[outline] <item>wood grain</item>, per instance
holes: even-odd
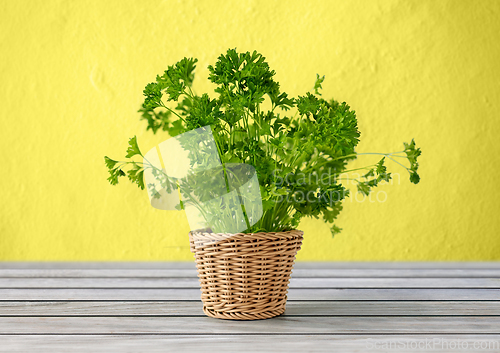
[[[500,263],[297,263],[292,276],[285,315],[267,320],[240,322],[212,319],[203,315],[198,278],[193,262],[176,263],[0,263],[0,352],[166,352],[206,352],[208,348],[218,352],[333,352],[357,352],[378,351],[372,347],[377,343],[380,351],[415,352],[410,344],[462,342],[462,352],[478,352],[473,343],[489,343],[491,352],[500,350],[500,326]],[[456,347],[436,346],[429,348],[424,351],[445,352],[457,351]],[[401,344],[390,350],[382,348],[388,342]]]
[[[500,289],[500,278],[292,278],[290,282],[290,288],[493,288]],[[200,288],[199,279],[192,277],[163,277],[149,278],[134,277],[132,278],[0,278],[0,288],[116,288]]]
[[[316,269],[307,267],[302,267],[295,265],[292,275],[293,278],[355,278],[364,277],[369,278],[388,277],[411,278],[453,278],[457,277],[474,278],[500,278],[500,268],[470,268],[460,269],[446,268],[442,269],[438,268],[403,268],[399,269],[389,268],[379,268],[375,265],[370,268],[355,269],[343,268],[320,268]],[[140,268],[136,269],[125,267],[121,269],[119,268],[98,269],[94,268],[84,269],[70,268],[24,269],[12,268],[2,269],[0,262],[0,278],[56,278],[60,277],[67,278],[121,278],[125,277],[154,278],[188,277],[197,278],[197,273],[195,268],[170,268],[160,269],[156,268],[146,269]]]
[[[420,270],[429,269],[500,269],[500,262],[496,261],[466,262],[455,262],[451,261],[441,262],[424,262],[420,261],[416,262],[409,261],[399,262],[392,261],[386,262],[382,261],[376,262],[354,262],[331,261],[327,262],[311,261],[296,261],[294,267],[301,269],[374,269],[416,269]],[[193,261],[185,261],[171,262],[167,261],[159,262],[152,261],[148,262],[68,262],[61,261],[59,262],[0,262],[0,269],[42,269],[46,270],[59,269],[81,269],[85,270],[94,269],[167,269],[195,269],[195,265]]]
[[[311,335],[304,335],[154,335],[118,335],[103,336],[53,335],[34,336],[30,335],[5,335],[1,337],[0,352],[27,352],[48,353],[61,352],[84,353],[105,353],[112,352],[129,353],[146,352],[150,353],[179,352],[205,353],[211,350],[219,353],[250,352],[288,353],[293,352],[385,352],[390,351],[401,353],[416,352],[421,351],[438,353],[457,352],[478,352],[474,345],[483,345],[485,352],[499,352],[500,335],[432,335],[403,335],[317,335]],[[381,347],[392,345],[396,349],[386,350]],[[456,344],[460,344],[464,348],[456,349]],[[419,346],[425,348],[418,350]]]
[[[254,333],[265,334],[341,334],[345,333],[360,334],[416,334],[443,334],[450,333],[473,334],[500,334],[500,317],[469,316],[465,317],[324,317],[299,316],[292,317],[282,316],[266,320],[245,321],[223,320],[206,317],[58,317],[0,317],[0,332],[7,334],[154,334],[236,334],[241,335]]]
[[[416,301],[420,300],[455,301],[465,301],[500,300],[500,289],[443,289],[439,288],[433,289],[393,289],[379,288],[375,289],[365,288],[340,289],[318,288],[291,288],[288,293],[288,299],[293,300],[371,300]],[[26,300],[41,300],[46,301],[65,300],[89,300],[93,301],[100,300],[128,301],[135,300],[145,301],[160,300],[198,300],[202,297],[200,290],[196,288],[167,288],[163,289],[145,288],[94,289],[84,288],[64,288],[52,289],[0,289],[0,300],[9,300],[13,301]]]
[[[366,301],[294,301],[288,300],[286,308],[285,316],[437,316],[441,315],[454,316],[482,316],[500,315],[500,301],[490,302],[409,301]],[[161,301],[157,302],[139,301],[128,302],[124,301],[113,302],[97,301],[50,302],[42,301],[20,302],[2,301],[0,305],[0,316],[115,316],[173,316],[177,315],[188,316],[204,316],[201,301]]]

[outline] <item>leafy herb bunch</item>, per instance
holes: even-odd
[[[350,172],[364,170],[363,175],[349,179],[357,183],[357,191],[367,196],[380,182],[392,180],[385,163],[388,159],[408,170],[410,181],[416,185],[419,181],[417,157],[422,153],[413,140],[409,143],[405,143],[402,151],[390,153],[369,153],[383,156],[378,163],[349,171],[346,164],[358,156],[355,149],[360,137],[355,113],[347,104],[322,98],[320,91],[324,77],[317,75],[313,90],[295,98],[281,92],[279,83],[274,80],[275,71],[271,69],[263,56],[256,52],[238,53],[234,48],[219,56],[215,66],[209,66],[209,80],[216,85],[217,98],[210,98],[208,94],[196,95],[192,88],[197,59],[184,58],[156,77],[156,81],[147,85],[143,92],[145,99],[139,111],[148,124],[147,128],[156,133],[161,130],[172,136],[210,124],[222,163],[244,163],[252,165],[257,171],[263,205],[263,214],[259,221],[248,228],[245,232],[272,231],[284,231],[296,228],[301,218],[306,216],[325,219],[331,225],[332,235],[341,230],[333,223],[342,208],[342,202],[350,193],[342,183],[343,176]],[[118,177],[126,175],[143,190],[145,186],[143,179],[144,168],[150,167],[132,159],[136,155],[142,156],[135,136],[130,140],[125,161],[115,161],[105,156],[105,161],[110,173],[109,181],[114,185],[118,183]],[[405,159],[409,166],[402,164]]]

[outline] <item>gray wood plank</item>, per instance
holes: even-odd
[[[394,316],[390,317],[292,317],[283,316],[267,320],[247,321],[222,320],[205,317],[57,317],[0,317],[0,332],[6,334],[131,334],[160,333],[167,334],[248,334],[252,333],[271,334],[320,334],[331,333],[340,334],[344,333],[361,334],[404,334],[427,333],[444,334],[448,333],[459,334],[500,334],[500,317],[398,317]]]
[[[140,277],[145,278],[166,278],[187,277],[196,278],[197,274],[196,269],[96,269],[90,268],[92,269],[0,269],[0,278],[85,278],[115,278],[132,277],[136,278]]]
[[[398,269],[384,268],[377,268],[375,264],[373,268],[362,269],[348,268],[343,269],[335,268],[330,269],[314,268],[293,268],[292,277],[311,278],[354,278],[358,277],[369,278],[385,278],[389,277],[400,278],[458,278],[462,277],[469,278],[500,278],[500,270],[495,268],[487,269],[474,268],[470,269],[455,269],[451,268],[447,269],[420,269],[416,268],[412,269],[402,268]]]
[[[168,277],[164,278],[160,277],[152,278],[135,277],[131,278],[88,278],[85,277],[81,278],[0,278],[0,288],[4,289],[13,288],[199,288],[200,284],[198,278],[190,277]]]
[[[86,352],[113,351],[175,351],[206,351],[208,345],[217,346],[217,351],[255,351],[259,346],[261,351],[367,351],[369,344],[382,344],[388,341],[421,342],[428,337],[464,337],[464,342],[472,343],[482,338],[496,338],[500,343],[500,266],[496,263],[436,264],[402,263],[297,263],[292,280],[286,315],[274,319],[250,322],[216,320],[204,316],[201,310],[200,294],[194,263],[180,263],[42,264],[0,264],[0,351],[65,351],[80,347]],[[399,347],[397,352],[414,351],[412,347]],[[481,336],[462,336],[465,334],[489,334]],[[435,351],[456,351],[439,347]]]
[[[7,335],[1,337],[0,352],[27,352],[50,353],[68,352],[81,353],[100,353],[119,352],[128,353],[147,352],[151,353],[162,352],[181,352],[206,353],[208,347],[219,353],[252,352],[288,353],[293,352],[341,352],[345,353],[358,352],[391,351],[403,353],[421,351],[439,353],[446,352],[496,352],[500,351],[500,335],[428,335],[424,337],[417,335],[385,335],[381,336],[357,335],[249,335],[242,336],[224,335],[208,335],[186,336],[175,335],[167,336],[64,336],[21,336]],[[478,349],[483,345],[484,349]]]
[[[32,270],[75,269],[85,270],[94,269],[98,270],[111,269],[125,270],[130,269],[134,270],[139,269],[149,270],[154,269],[195,269],[195,265],[194,261],[138,261],[134,262],[116,261],[92,261],[88,262],[82,261],[75,261],[69,262],[61,261],[53,262],[49,261],[39,262],[19,261],[17,262],[0,262],[0,270],[11,269]]]
[[[491,268],[489,269],[474,268],[470,269],[455,269],[451,268],[439,269],[406,269],[376,268],[376,264],[373,268],[361,269],[347,268],[343,269],[335,268],[330,269],[326,268],[299,268],[295,267],[292,274],[292,278],[352,278],[356,277],[377,278],[395,277],[400,278],[480,278],[500,278],[500,269]],[[156,278],[197,277],[196,269],[192,268],[150,269],[133,268],[115,269],[97,269],[93,268],[85,269],[13,269],[9,268],[5,269],[0,269],[0,278],[73,278],[122,278],[127,277]]]
[[[292,301],[288,300],[285,316],[434,316],[438,315],[459,316],[484,316],[500,315],[500,301],[494,302],[403,302],[382,301],[368,302],[344,301]],[[204,316],[201,301],[143,302],[97,302],[0,302],[0,316],[173,316],[177,315],[194,316]]]
[[[472,269],[496,269],[500,268],[500,261],[351,261],[296,261],[296,268],[311,268],[316,269],[320,268],[325,269],[371,269],[375,268],[388,269]]]
[[[500,278],[377,278],[291,278],[290,287],[297,288],[500,288]],[[184,277],[176,278],[167,277],[147,278],[137,278],[0,278],[0,288],[115,288],[199,288],[199,278],[188,278]]]
[[[500,269],[500,261],[462,262],[454,262],[450,261],[442,262],[413,262],[409,261],[371,262],[311,261],[296,261],[295,267],[299,269],[370,269],[378,268],[383,269]],[[64,262],[0,262],[0,269],[195,269],[194,261],[162,262],[151,261],[147,262]]]
[[[500,300],[500,289],[371,289],[351,288],[353,289],[291,288],[288,293],[288,299],[295,300],[408,300],[412,301],[425,300],[438,300],[442,301],[451,300],[469,300],[473,301],[492,300]],[[199,300],[201,293],[199,289],[130,289],[126,288],[120,289],[105,289],[70,288],[66,289],[0,289],[0,300],[9,300],[13,301],[28,300],[54,301],[59,300],[117,300],[122,301],[139,300],[143,301],[152,300]]]

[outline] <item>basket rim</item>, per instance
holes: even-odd
[[[275,241],[297,239],[302,240],[304,231],[295,229],[293,230],[278,232],[268,232],[246,233],[219,233],[197,232],[189,232],[190,246],[191,252],[195,253],[195,248],[201,248],[207,246],[212,246],[216,244],[221,244],[230,241],[251,241],[256,240]]]
[[[188,232],[190,235],[194,235],[221,236],[253,236],[258,235],[256,236],[269,235],[282,235],[280,234],[287,235],[292,234],[303,235],[304,231],[296,229],[292,229],[292,230],[283,231],[271,232],[267,232],[245,233],[226,233],[204,232],[206,231],[200,232],[196,230]]]

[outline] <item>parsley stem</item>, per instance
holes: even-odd
[[[363,167],[353,169],[342,171],[343,172],[338,175],[340,175],[344,173],[352,172],[355,171],[359,170],[368,169],[371,167],[377,166],[375,165],[377,164],[373,164],[371,165],[370,165]]]
[[[386,156],[394,162],[398,164],[404,168],[409,171],[409,168],[405,166],[396,160],[391,157],[392,156]]]
[[[378,155],[389,156],[394,155],[405,151],[400,151],[402,152],[383,153],[376,153],[372,152],[362,153],[355,153],[342,156],[332,159],[332,161],[345,159],[347,158],[359,156],[364,155]],[[404,159],[404,156],[394,156],[397,157],[403,157]]]
[[[372,164],[374,165],[364,166],[366,167],[357,168],[349,170],[341,171],[343,172],[337,175],[342,175],[342,174],[351,172],[359,170],[365,170],[370,168],[371,167],[376,166],[376,164]],[[324,177],[318,180],[322,183],[326,178],[331,179],[332,177],[332,175],[328,175],[327,177]],[[333,178],[333,180],[339,180],[334,173]]]
[[[161,103],[160,106],[164,108],[165,108],[175,115],[185,123],[186,123],[185,119],[184,119],[172,109],[168,107],[161,101],[159,102]]]

